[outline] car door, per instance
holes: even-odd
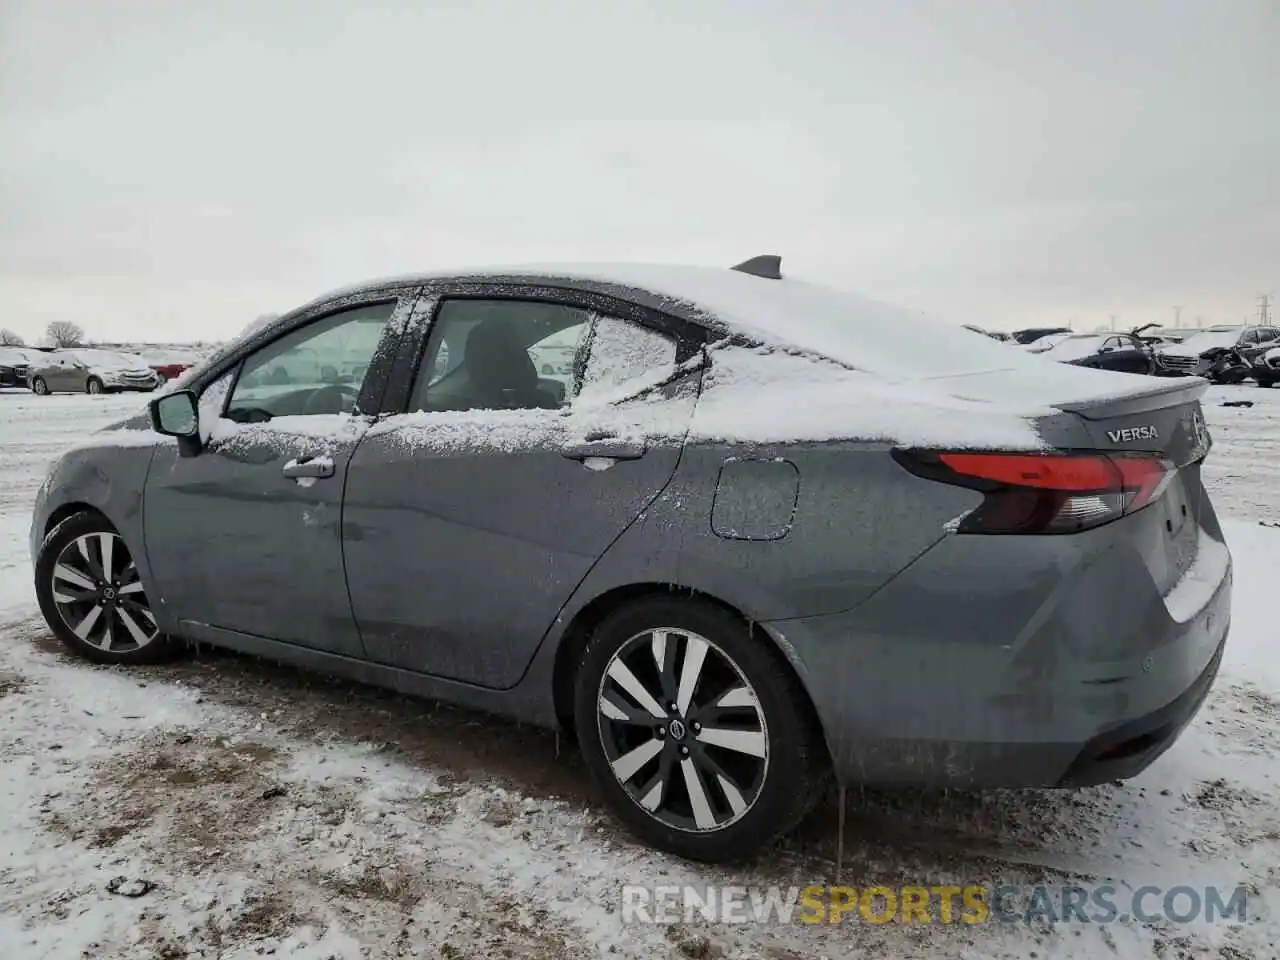
[[[1237,348],[1242,358],[1249,361],[1260,352],[1262,346],[1268,339],[1265,332],[1261,327],[1244,332],[1238,343]]]
[[[182,456],[174,445],[159,448],[149,473],[144,501],[144,526],[149,562],[162,599],[190,631],[203,627],[273,639],[355,657],[363,653],[346,594],[340,533],[342,489],[350,456],[373,418],[361,411],[376,410],[404,323],[417,294],[373,297],[318,309],[267,343],[239,358],[199,395],[203,448],[195,456]],[[366,369],[360,381],[340,370]]]
[[[1110,362],[1105,368],[1118,372],[1145,374],[1151,372],[1151,361],[1148,351],[1142,341],[1133,336],[1125,335],[1109,338],[1108,342],[1114,348],[1108,355]]]
[[[520,299],[507,288],[505,297],[445,296],[439,301],[403,401],[371,429],[352,457],[344,503],[344,530],[348,588],[367,655],[380,663],[493,688],[509,688],[520,679],[547,629],[593,565],[666,486],[675,469],[698,389],[696,336],[622,304],[591,305],[559,290],[548,300]],[[577,339],[571,377],[541,376],[532,357]]]
[[[46,384],[51,391],[70,391],[78,389],[77,378],[78,372],[76,368],[74,355],[69,352],[61,352],[52,355],[44,376]]]

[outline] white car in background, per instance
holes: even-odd
[[[578,325],[552,334],[529,347],[527,351],[534,364],[540,378],[556,380],[569,388],[572,382],[575,361],[584,331],[583,327]]]
[[[164,381],[140,356],[101,349],[77,348],[52,350],[32,360],[28,375],[29,386],[35,394],[44,395],[57,392],[80,392],[94,394],[127,390],[152,391]]]

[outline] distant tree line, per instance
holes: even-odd
[[[46,329],[46,335],[49,343],[56,347],[74,347],[82,345],[85,339],[85,332],[80,326],[70,321],[52,321]]]

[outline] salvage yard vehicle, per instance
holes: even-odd
[[[1179,343],[1159,348],[1155,354],[1160,372],[1203,375],[1215,383],[1230,383],[1239,382],[1251,375],[1250,367],[1257,356],[1280,343],[1280,328],[1265,326],[1213,326],[1198,332]]]
[[[53,466],[35,501],[30,540],[39,605],[54,634],[81,656],[109,665],[159,661],[189,642],[212,644],[572,731],[610,809],[649,844],[711,862],[746,858],[799,822],[830,782],[948,788],[1080,786],[1134,776],[1169,747],[1199,708],[1217,672],[1230,622],[1231,559],[1200,473],[1211,444],[1201,409],[1202,379],[1156,379],[1048,363],[986,337],[853,295],[783,278],[778,257],[758,257],[730,270],[632,265],[524,268],[376,281],[317,299],[224,347],[135,415],[66,453]],[[570,376],[542,376],[528,349],[554,336],[577,345]],[[340,374],[311,380],[317,356]]]
[[[1070,335],[1073,331],[1065,327],[1039,327],[1037,328],[1028,328],[1011,332],[1010,337],[1013,342],[1022,345],[1029,345],[1037,342],[1042,338],[1053,335]]]
[[[1272,387],[1276,382],[1280,382],[1280,345],[1276,346],[1269,346],[1254,353],[1251,363],[1253,377],[1259,386],[1265,388]]]
[[[1153,348],[1135,334],[1112,333],[1108,334],[1078,334],[1055,340],[1044,349],[1030,348],[1028,353],[1058,362],[1099,369],[1136,374],[1148,375],[1154,371]]]
[[[137,391],[152,391],[163,381],[140,357],[101,349],[77,348],[52,350],[33,359],[28,375],[32,392],[43,395],[56,392],[81,392],[93,394],[130,390]]]

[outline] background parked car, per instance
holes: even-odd
[[[8,346],[0,348],[0,387],[26,387],[28,382],[28,372],[30,364],[30,356],[25,350]]]
[[[196,363],[198,358],[193,354],[169,350],[148,350],[140,354],[141,358],[149,368],[161,377],[163,382],[175,379]]]
[[[1260,387],[1269,388],[1280,381],[1280,346],[1266,348],[1255,353],[1251,361],[1252,375]]]
[[[1153,350],[1141,337],[1130,333],[1113,333],[1109,334],[1078,334],[1059,339],[1045,349],[1029,351],[1047,359],[1079,366],[1138,374],[1150,374],[1154,371]]]
[[[163,381],[139,356],[98,349],[78,348],[66,350],[55,350],[33,360],[29,373],[30,386],[34,393],[73,392],[98,393],[126,390],[152,391]]]
[[[1280,345],[1280,328],[1261,326],[1215,326],[1196,333],[1180,343],[1158,349],[1156,355],[1158,371],[1167,375],[1203,375],[1216,382],[1233,382],[1251,375],[1253,359],[1271,347]],[[1251,368],[1241,373],[1244,367]]]
[[[553,334],[530,346],[527,350],[536,367],[540,377],[557,380],[569,388],[574,374],[574,363],[579,351],[584,330],[579,327],[572,327]]]
[[[1010,340],[1010,335],[1004,332],[988,330],[972,324],[962,324],[962,328],[981,334],[990,338],[1002,341],[1006,341]]]
[[[1046,335],[1028,343],[1020,343],[1013,338],[1009,342],[1030,353],[1040,353],[1050,349],[1062,341],[1074,335],[1070,332],[1059,332]]]
[[[1059,327],[1042,327],[1038,328],[1027,328],[1022,330],[1014,331],[1010,336],[1014,342],[1025,345],[1033,343],[1046,336],[1056,334],[1069,335],[1073,332],[1069,328]]]

